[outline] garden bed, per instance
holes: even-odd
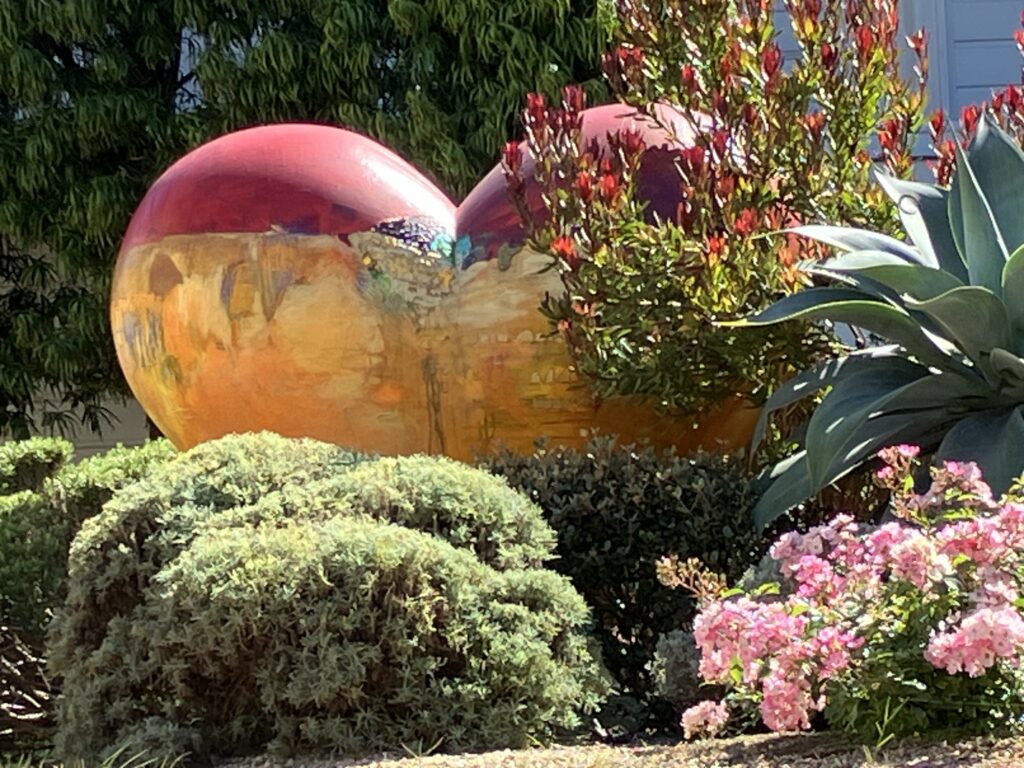
[[[759,735],[675,745],[608,746],[596,745],[515,751],[508,750],[470,755],[439,755],[427,757],[383,757],[359,760],[318,761],[254,759],[225,763],[221,768],[412,768],[580,768],[726,768],[730,766],[753,768],[850,768],[857,766],[935,768],[1024,768],[1024,737],[997,739],[987,738],[953,742],[948,741],[908,742],[879,751],[866,750],[850,741],[827,734],[808,735]]]

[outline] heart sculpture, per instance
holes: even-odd
[[[214,140],[179,160],[153,184],[133,217],[119,255],[112,289],[111,320],[119,360],[132,390],[155,424],[181,449],[230,433],[269,429],[287,436],[306,436],[383,454],[440,453],[464,460],[500,445],[526,452],[540,436],[563,445],[581,445],[593,431],[687,449],[723,442],[736,447],[749,439],[757,412],[738,399],[703,417],[700,426],[664,417],[647,404],[623,399],[596,403],[573,374],[568,351],[537,308],[544,294],[562,289],[548,257],[524,247],[519,215],[507,195],[501,167],[494,168],[457,208],[427,179],[387,148],[358,134],[326,126],[289,124],[246,129]],[[608,132],[633,123],[643,130],[647,148],[638,182],[653,211],[673,217],[681,195],[672,157],[691,133],[688,125],[677,124],[674,137],[628,108],[613,104],[583,112],[583,134],[603,141]],[[535,183],[526,194],[532,209],[541,206]],[[533,180],[528,161],[523,174]]]

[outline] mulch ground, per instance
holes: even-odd
[[[395,756],[358,760],[322,761],[286,760],[278,762],[268,759],[233,761],[224,765],[233,768],[417,768],[591,768],[762,768],[852,768],[862,766],[877,768],[1024,768],[1024,737],[1004,739],[976,739],[959,742],[903,743],[876,752],[827,734],[794,736],[763,735],[668,746],[636,746],[620,747],[595,745],[514,751],[502,751],[470,755]]]

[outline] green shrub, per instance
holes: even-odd
[[[0,446],[0,473],[7,479],[7,488],[23,487],[32,489],[0,496],[0,618],[21,630],[27,638],[39,638],[52,610],[61,600],[69,545],[83,520],[98,513],[115,490],[137,480],[154,464],[168,459],[176,452],[165,439],[136,448],[116,447],[107,453],[88,458],[77,464],[64,464],[71,456],[71,445],[61,440],[35,438]]]
[[[71,460],[74,447],[66,440],[55,438],[35,437],[21,441],[12,441],[0,444],[0,495],[12,494],[22,491],[37,491],[41,489],[44,481],[53,475]]]
[[[530,457],[505,452],[488,459],[486,465],[537,503],[558,535],[556,570],[569,577],[594,611],[596,635],[602,645],[604,662],[618,683],[619,692],[647,700],[656,691],[649,668],[660,636],[690,621],[696,608],[690,597],[659,584],[655,568],[656,560],[668,554],[701,559],[709,568],[737,579],[762,553],[766,546],[751,522],[750,513],[757,497],[740,458],[702,453],[686,459],[669,452],[616,446],[609,438],[594,439],[583,451],[541,447]]]
[[[674,630],[661,636],[657,643],[651,670],[658,695],[670,702],[678,713],[702,699],[710,698],[708,689],[699,673],[700,653],[692,632],[684,630]]]
[[[169,441],[161,438],[136,447],[117,446],[104,453],[87,458],[77,464],[66,466],[43,491],[47,501],[58,509],[63,519],[69,523],[65,549],[84,520],[98,513],[115,491],[141,478],[155,465],[170,460],[178,453]]]
[[[564,577],[540,569],[510,567],[513,561],[541,559],[553,540],[538,509],[480,471],[426,458],[368,461],[331,445],[253,434],[205,444],[156,469],[140,482],[117,493],[100,514],[86,522],[71,549],[69,595],[52,628],[51,665],[65,679],[57,742],[65,757],[93,759],[118,745],[226,756],[264,748],[289,753],[332,749],[352,753],[396,748],[519,746],[577,722],[577,710],[596,704],[602,684],[580,629],[589,618],[584,602]]]
[[[11,625],[37,635],[46,621],[46,609],[52,606],[50,598],[58,594],[65,567],[66,548],[62,557],[60,549],[60,534],[55,529],[60,522],[38,493],[24,491],[0,497],[0,623]]]
[[[472,549],[480,561],[499,569],[538,567],[553,557],[556,539],[553,531],[544,521],[541,513],[529,499],[488,475],[456,461],[419,456],[404,458],[384,459],[355,468],[332,482],[338,499],[353,510],[400,525],[440,536],[455,546]]]

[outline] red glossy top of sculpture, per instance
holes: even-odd
[[[680,178],[673,159],[681,149],[692,144],[695,133],[688,121],[677,111],[666,105],[656,106],[659,121],[673,129],[671,133],[650,118],[639,114],[634,108],[621,104],[611,104],[583,110],[582,131],[585,142],[595,138],[602,149],[608,149],[607,135],[622,129],[637,127],[641,130],[646,146],[638,181],[640,196],[649,203],[648,211],[666,220],[673,220],[681,197]],[[484,248],[488,253],[476,257],[478,261],[494,258],[494,250],[504,244],[520,244],[523,236],[519,214],[508,198],[503,170],[499,164],[474,188],[458,208],[456,225],[459,236],[468,236],[476,249]],[[541,219],[543,210],[540,192],[533,178],[534,161],[522,143],[524,154],[522,174],[527,184],[527,199],[530,210]]]
[[[306,234],[331,234],[341,236],[370,229],[385,219],[410,216],[427,216],[453,229],[455,206],[432,182],[387,148],[364,136],[326,125],[286,124],[253,128],[225,135],[191,152],[168,169],[149,190],[132,219],[123,244],[125,249],[176,234],[268,231],[275,228]]]

